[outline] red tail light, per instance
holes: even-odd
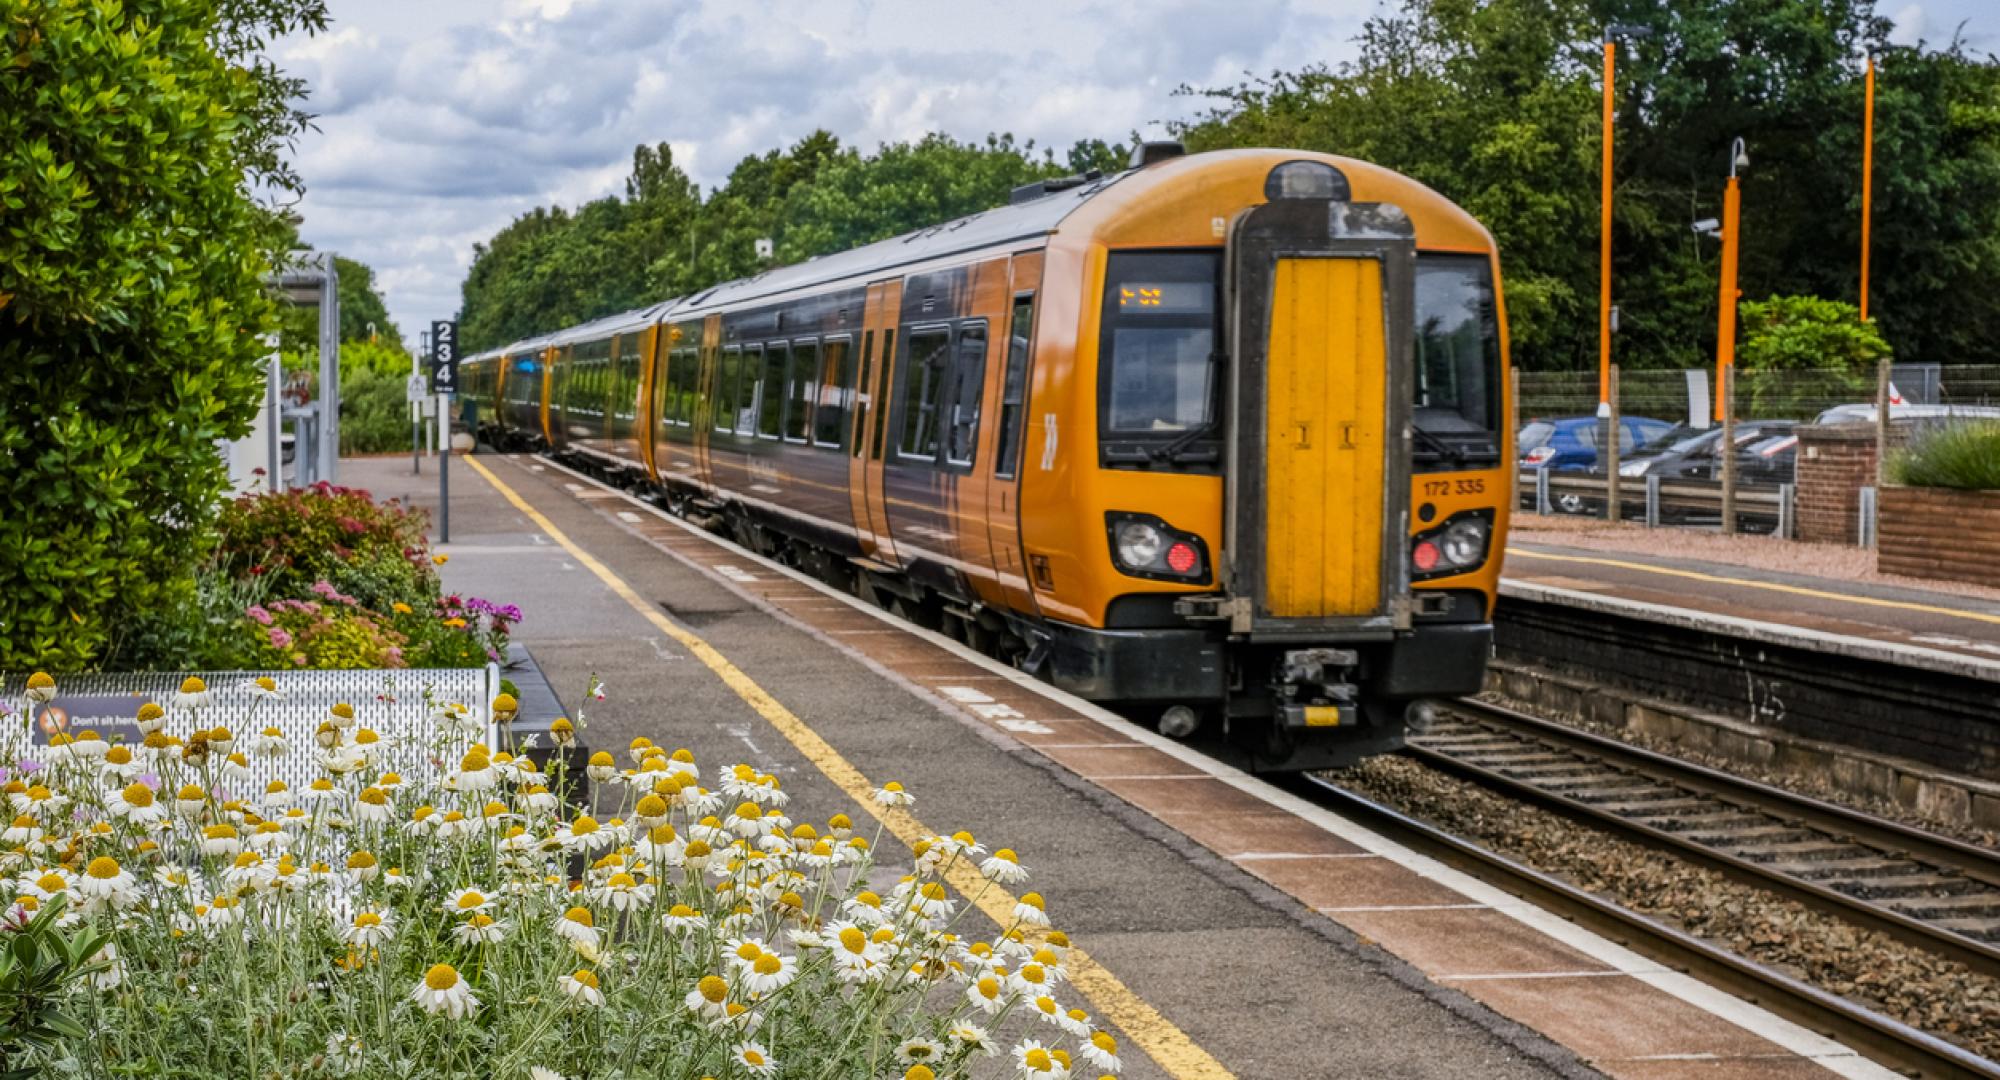
[[[1165,557],[1170,569],[1179,574],[1189,574],[1195,569],[1199,561],[1197,552],[1192,546],[1184,542],[1177,542],[1169,547]]]
[[[1538,464],[1548,460],[1555,456],[1555,448],[1545,445],[1532,448],[1520,458],[1524,464]]]
[[[1429,540],[1418,542],[1412,551],[1412,563],[1419,572],[1428,572],[1432,570],[1438,565],[1440,558],[1440,552],[1437,546]]]

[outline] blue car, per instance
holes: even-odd
[[[1516,437],[1519,468],[1564,471],[1587,471],[1597,464],[1600,421],[1594,416],[1536,419],[1524,424]],[[1648,417],[1624,416],[1620,418],[1619,452],[1622,457],[1651,442],[1673,428],[1672,424]]]

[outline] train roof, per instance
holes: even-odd
[[[669,304],[668,316],[730,305],[855,277],[873,277],[878,272],[971,250],[1047,234],[1084,201],[1133,172],[1129,170],[1109,176],[1058,180],[1070,184],[1021,201],[982,211],[838,253],[810,258],[803,262],[770,270],[751,277],[725,282]]]

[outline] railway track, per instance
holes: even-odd
[[[1467,700],[1453,703],[1434,729],[1412,742],[1409,755],[1433,768],[1595,825],[1731,877],[1964,964],[1973,971],[2000,978],[2000,853],[1485,703]]]
[[[2000,1078],[2000,1064],[1932,1035],[1624,907],[1347,790],[1317,776],[1301,775],[1286,782],[1304,796],[1398,841],[1567,918],[1656,961],[1750,1001],[1911,1076]]]

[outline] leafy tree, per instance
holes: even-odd
[[[226,476],[214,442],[244,435],[262,399],[262,337],[278,326],[262,278],[289,237],[287,227],[251,192],[299,190],[282,153],[309,119],[292,105],[304,88],[261,59],[272,36],[326,26],[324,0],[41,0],[0,10],[0,286],[0,551],[0,668],[82,669],[102,654],[128,613],[184,603]]]
[[[1752,163],[1744,174],[1740,286],[1745,294],[1855,297],[1859,243],[1861,75],[1851,57],[1863,47],[1878,55],[1874,272],[1870,307],[1888,341],[1906,358],[1951,361],[2000,360],[2000,179],[2000,66],[1953,43],[1942,49],[1892,47],[1871,0],[1406,0],[1364,24],[1359,59],[1204,92],[1214,105],[1182,129],[1192,149],[1281,144],[1352,155],[1410,174],[1463,205],[1493,231],[1501,247],[1517,361],[1530,368],[1590,368],[1596,358],[1600,34],[1607,22],[1640,23],[1654,32],[1619,50],[1614,287],[1623,316],[1616,355],[1627,367],[1691,366],[1713,356],[1719,251],[1687,226],[1718,213],[1731,140],[1744,137]]]
[[[340,310],[340,336],[343,341],[370,341],[369,326],[374,326],[377,341],[401,344],[401,333],[388,314],[385,302],[375,287],[373,269],[361,262],[336,255],[337,292]]]

